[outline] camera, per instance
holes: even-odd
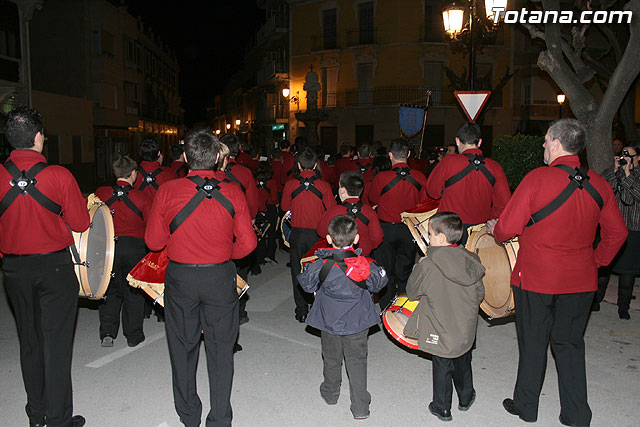
[[[628,162],[624,157],[631,157],[631,156],[628,150],[624,149],[622,153],[623,157],[619,159],[618,158],[618,162],[619,166],[623,166],[627,164]]]

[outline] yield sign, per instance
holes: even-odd
[[[454,91],[454,94],[458,100],[469,120],[475,122],[476,119],[489,98],[491,91]]]

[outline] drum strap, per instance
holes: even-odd
[[[355,203],[344,202],[342,205],[346,208],[347,214],[351,216],[355,219],[359,219],[362,223],[368,226],[369,224],[369,220],[362,212],[362,204],[359,200],[359,202]]]
[[[337,266],[346,276],[348,269],[344,260],[347,258],[358,257],[355,253],[351,251],[344,251],[335,253],[325,259],[325,262],[319,274],[319,287],[322,285],[334,265],[338,265]],[[354,284],[363,289],[367,289],[366,285],[366,281],[356,282],[349,278]]]
[[[364,164],[364,165],[359,162],[355,162],[358,167],[361,174],[362,174],[366,173],[369,169],[371,165],[369,164]]]
[[[314,182],[316,179],[315,177],[305,178],[298,178],[300,185],[297,189],[292,192],[292,199],[296,198],[299,195],[304,191],[310,191],[322,200],[323,196],[320,190],[315,187]]]
[[[267,191],[267,193],[271,194],[271,191],[268,187],[265,181],[258,181],[257,184],[257,188],[259,189],[261,188]]]
[[[38,162],[27,171],[18,169],[16,165],[10,160],[2,164],[12,178],[10,182],[11,188],[5,195],[0,202],[0,217],[17,198],[20,195],[26,196],[28,194],[39,204],[51,212],[58,216],[62,215],[62,207],[53,201],[36,188],[37,182],[35,178],[40,172],[48,166],[46,162]]]
[[[128,196],[128,193],[134,188],[130,185],[124,186],[113,185],[112,188],[113,190],[112,197],[108,199],[105,203],[110,207],[117,201],[124,202],[126,206],[143,219],[143,215],[139,208],[132,202]]]
[[[589,181],[588,170],[585,168],[572,168],[566,165],[560,164],[555,166],[563,170],[569,174],[569,183],[559,195],[547,205],[532,215],[527,225],[527,227],[539,222],[554,212],[564,204],[577,189],[587,191],[598,205],[601,210],[603,206],[603,200],[601,196],[595,188]]]
[[[217,201],[228,211],[232,218],[235,216],[235,210],[230,200],[221,193],[219,185],[221,181],[211,178],[211,179],[198,176],[191,176],[187,178],[196,184],[196,193],[192,198],[176,215],[170,223],[170,234],[174,233],[177,228],[191,215],[204,199],[210,199],[214,198]],[[223,182],[231,182],[225,179]]]
[[[488,180],[491,185],[495,185],[496,180],[492,173],[487,169],[484,156],[476,154],[462,154],[467,157],[470,163],[465,168],[455,175],[451,177],[445,182],[442,192],[448,187],[460,181],[472,172],[475,171],[480,171]]]
[[[140,191],[144,190],[147,186],[151,186],[157,190],[159,187],[156,181],[156,177],[163,171],[161,168],[158,168],[151,173],[147,173],[145,169],[141,167],[138,167],[138,171],[142,176],[142,183],[139,189]]]
[[[392,189],[396,185],[401,181],[407,181],[417,188],[418,191],[422,190],[422,185],[410,175],[411,169],[403,167],[396,169],[397,176],[392,179],[381,191],[380,195],[384,194]]]
[[[226,168],[225,169],[225,174],[229,180],[235,182],[239,184],[244,194],[245,192],[246,194],[246,188],[234,174],[233,176],[231,164],[228,164]]]
[[[187,166],[186,162],[182,162],[184,163],[176,169],[176,175],[179,176],[183,171],[187,170],[188,166]]]

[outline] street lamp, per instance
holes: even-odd
[[[297,110],[300,110],[299,101],[299,91],[296,91],[296,95],[290,98],[289,101],[291,102],[295,102],[297,107]],[[282,92],[283,97],[288,98],[289,98],[290,93],[290,89],[288,88],[284,88],[283,87]]]
[[[559,93],[561,94],[557,94],[557,101],[559,104],[559,119],[563,118],[562,117],[562,104],[564,103],[565,99],[565,94]]]
[[[444,31],[454,40],[458,40],[463,33],[469,33],[469,90],[474,92],[475,57],[476,53],[475,36],[475,32],[474,27],[479,24],[480,31],[491,32],[496,28],[500,17],[494,18],[495,13],[494,10],[506,11],[507,4],[507,0],[485,0],[485,9],[486,19],[477,15],[478,9],[477,0],[471,0],[468,2],[461,2],[461,0],[453,0],[445,5],[442,10]],[[465,13],[468,13],[469,17],[467,27],[464,26],[464,19]]]
[[[226,125],[227,132],[230,130],[231,126],[230,122],[229,124],[228,122]]]
[[[235,122],[236,126],[237,126],[239,127],[241,123],[241,120],[240,119],[236,119]]]

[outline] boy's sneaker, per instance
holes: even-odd
[[[114,345],[114,341],[113,337],[109,336],[105,336],[101,341],[101,347],[113,347]]]
[[[464,405],[460,404],[458,405],[458,409],[461,411],[467,411],[472,405],[475,401],[476,397],[476,393],[475,390],[473,390],[471,399],[470,400],[468,404]]]
[[[429,411],[435,416],[442,421],[451,421],[452,419],[451,411],[447,409],[443,409],[438,406],[433,402],[431,402],[428,406]]]
[[[354,419],[359,420],[364,420],[368,418],[369,418],[370,413],[368,411],[367,413],[361,414],[353,414]]]

